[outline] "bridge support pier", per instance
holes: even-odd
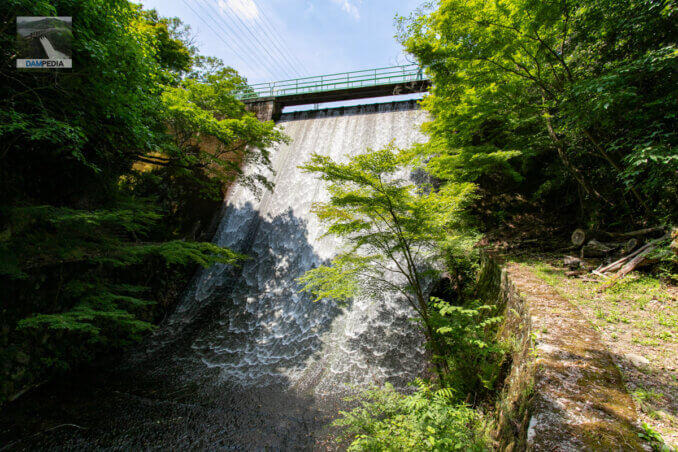
[[[279,103],[274,99],[246,103],[246,109],[251,112],[255,113],[256,117],[261,121],[268,121],[270,120],[277,121],[280,117],[282,113],[283,105]]]

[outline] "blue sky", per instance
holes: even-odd
[[[191,26],[202,54],[216,56],[236,69],[252,83],[273,81],[312,75],[318,75],[403,64],[407,62],[395,38],[394,15],[407,15],[422,4],[424,0],[140,0],[146,8],[155,8],[163,16],[176,16]]]

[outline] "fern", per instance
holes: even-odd
[[[455,392],[452,388],[444,388],[433,390],[424,380],[418,379],[411,383],[418,388],[413,394],[407,395],[399,393],[388,383],[382,388],[374,388],[366,391],[350,400],[360,402],[359,406],[348,412],[341,412],[341,418],[333,423],[342,430],[338,441],[350,441],[349,451],[379,450],[434,451],[461,450],[480,451],[489,449],[488,425],[480,413],[463,404],[458,404],[453,401]]]
[[[498,376],[505,351],[496,340],[496,329],[502,320],[501,316],[494,315],[495,307],[476,301],[470,301],[461,306],[456,306],[432,296],[431,301],[434,307],[432,315],[433,321],[437,326],[436,331],[446,346],[447,354],[435,358],[445,361],[450,370],[446,377],[448,385],[454,388],[464,398],[467,394],[482,395],[493,390],[495,381]]]

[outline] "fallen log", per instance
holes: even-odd
[[[662,232],[662,236],[665,231],[665,227],[662,226],[658,227],[654,227],[642,229],[634,231],[627,232],[621,233],[608,233],[612,237],[636,237],[655,234],[659,235]]]
[[[625,254],[630,252],[638,246],[638,239],[633,238],[624,243],[616,242],[601,242],[597,240],[591,240],[581,248],[580,253],[581,258],[590,257],[606,257],[616,252],[620,254]]]
[[[662,235],[665,231],[665,227],[661,226],[659,227],[655,227],[626,232],[609,232],[597,230],[587,230],[580,228],[575,229],[572,233],[571,237],[571,241],[574,246],[583,246],[586,242],[591,240],[606,241],[617,241],[620,239],[635,238],[656,235]]]
[[[643,247],[642,251],[637,252],[635,256],[626,262],[616,274],[599,288],[599,293],[607,289],[613,285],[619,280],[639,266],[646,258],[648,254],[652,252],[657,246],[662,241],[669,238],[670,234],[666,234],[658,239],[654,240]]]
[[[605,241],[611,240],[612,236],[608,233],[604,231],[594,230],[586,230],[581,228],[577,228],[572,232],[571,239],[572,244],[577,247],[583,246],[587,242],[592,240]]]
[[[652,244],[649,243],[639,248],[635,251],[601,268],[597,269],[600,274],[610,271],[615,271],[622,267],[623,264],[648,248]]]
[[[571,236],[571,240],[572,244],[576,247],[582,246],[586,240],[587,234],[585,230],[578,228],[573,231],[573,232]]]

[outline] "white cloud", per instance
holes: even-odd
[[[360,20],[360,14],[358,6],[361,2],[363,0],[332,0],[335,4],[340,5],[342,10],[355,18],[353,19]],[[356,5],[356,1],[357,1],[358,5]]]
[[[242,19],[251,21],[259,17],[259,11],[255,3],[251,0],[218,0],[219,7],[224,14],[229,14],[229,10],[237,15]]]

